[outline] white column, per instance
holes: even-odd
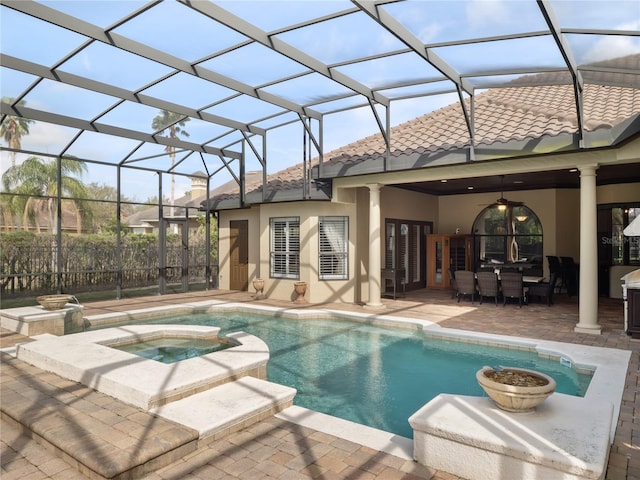
[[[579,168],[580,172],[580,255],[579,294],[579,321],[574,330],[581,333],[601,334],[601,328],[598,322],[598,283],[597,242],[597,209],[596,186],[596,174],[597,164]]]
[[[381,244],[380,195],[381,184],[368,184],[369,192],[369,257],[368,268],[369,300],[366,306],[377,308],[382,307],[381,296]]]

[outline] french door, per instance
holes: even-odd
[[[385,268],[400,269],[404,270],[403,282],[407,291],[426,287],[426,236],[433,232],[433,223],[408,220],[385,219]]]

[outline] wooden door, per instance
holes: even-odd
[[[233,290],[248,291],[248,220],[237,220],[230,222],[230,289]]]

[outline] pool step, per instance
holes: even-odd
[[[0,351],[0,360],[2,364],[2,401],[0,405],[0,417],[13,428],[23,433],[89,478],[96,479],[127,480],[144,477],[148,474],[173,463],[196,451],[199,438],[197,431],[126,404],[116,399],[30,365]],[[22,446],[11,445],[18,451]],[[7,458],[13,457],[8,449]],[[0,477],[5,474],[4,465]]]
[[[247,376],[239,379],[150,410],[151,413],[198,431],[200,440],[206,439],[215,440],[223,436],[269,417],[292,405],[296,389],[256,378]]]

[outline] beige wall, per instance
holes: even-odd
[[[220,212],[219,217],[219,289],[230,290],[230,271],[229,258],[230,244],[229,229],[230,221],[235,220],[248,220],[249,252],[249,264],[248,271],[249,285],[251,285],[251,280],[260,275],[258,270],[260,251],[260,243],[259,241],[261,228],[260,224],[259,207],[253,207],[249,209],[232,210]]]
[[[560,189],[554,191],[555,195],[555,211],[556,217],[555,234],[549,237],[549,243],[546,238],[547,234],[545,223],[543,223],[545,238],[545,250],[544,255],[569,256],[579,262],[580,250],[580,191],[577,189]],[[540,192],[544,194],[545,190]]]
[[[606,185],[597,188],[597,200],[598,204],[619,203],[623,203],[640,202],[640,183],[627,183],[627,184]],[[640,164],[638,168],[640,169]]]
[[[386,186],[381,189],[381,217],[382,221],[387,218],[394,219],[428,221],[433,221],[436,225],[438,217],[438,199],[436,196],[423,194],[390,186]],[[368,206],[368,194],[366,200]]]
[[[342,302],[351,303],[355,302],[354,291],[356,264],[356,247],[358,240],[356,209],[355,204],[322,202],[308,202],[300,203],[294,203],[263,205],[261,209],[261,223],[264,227],[261,232],[260,245],[260,270],[266,283],[265,293],[268,297],[286,300],[295,300],[293,285],[296,280],[269,278],[269,251],[270,247],[269,228],[269,218],[295,216],[300,218],[300,225],[301,245],[307,246],[301,248],[300,265],[300,281],[305,281],[308,285],[305,297],[310,303],[329,302]],[[349,279],[342,280],[318,281],[318,249],[319,243],[318,230],[319,216],[349,216]]]
[[[308,283],[306,298],[312,303],[335,301],[351,303],[368,301],[369,205],[369,191],[366,187],[344,188],[339,198],[344,202],[298,202],[262,205],[248,209],[220,212],[220,288],[229,289],[229,220],[246,218],[249,222],[249,282],[258,275],[266,280],[265,293],[271,299],[294,300],[293,279],[269,279],[269,219],[275,217],[300,216],[302,249],[300,279]],[[434,233],[454,233],[457,227],[463,233],[470,233],[475,218],[486,206],[496,201],[497,193],[456,195],[437,197],[386,186],[381,189],[381,227],[386,218],[427,221],[434,221]],[[514,201],[522,201],[537,214],[543,226],[544,242],[544,255],[572,256],[579,261],[580,189],[549,189],[505,193],[505,197]],[[319,216],[349,216],[349,279],[342,281],[319,281],[317,269],[318,260],[318,220]],[[601,187],[597,189],[598,204],[640,201],[640,183]],[[544,261],[546,276],[548,266]]]
[[[265,281],[264,294],[269,298],[284,300],[295,300],[294,279],[277,279],[269,277],[270,237],[269,227],[270,217],[300,217],[301,248],[300,265],[300,281],[305,281],[308,285],[305,297],[311,303],[334,301],[353,303],[355,299],[356,245],[358,240],[357,233],[356,208],[355,204],[344,204],[324,202],[295,202],[265,205],[249,209],[220,212],[220,289],[229,289],[229,220],[245,219],[249,221],[249,285],[255,277],[261,276]],[[318,277],[318,224],[320,216],[349,216],[349,279],[343,281],[335,280],[319,282]]]

